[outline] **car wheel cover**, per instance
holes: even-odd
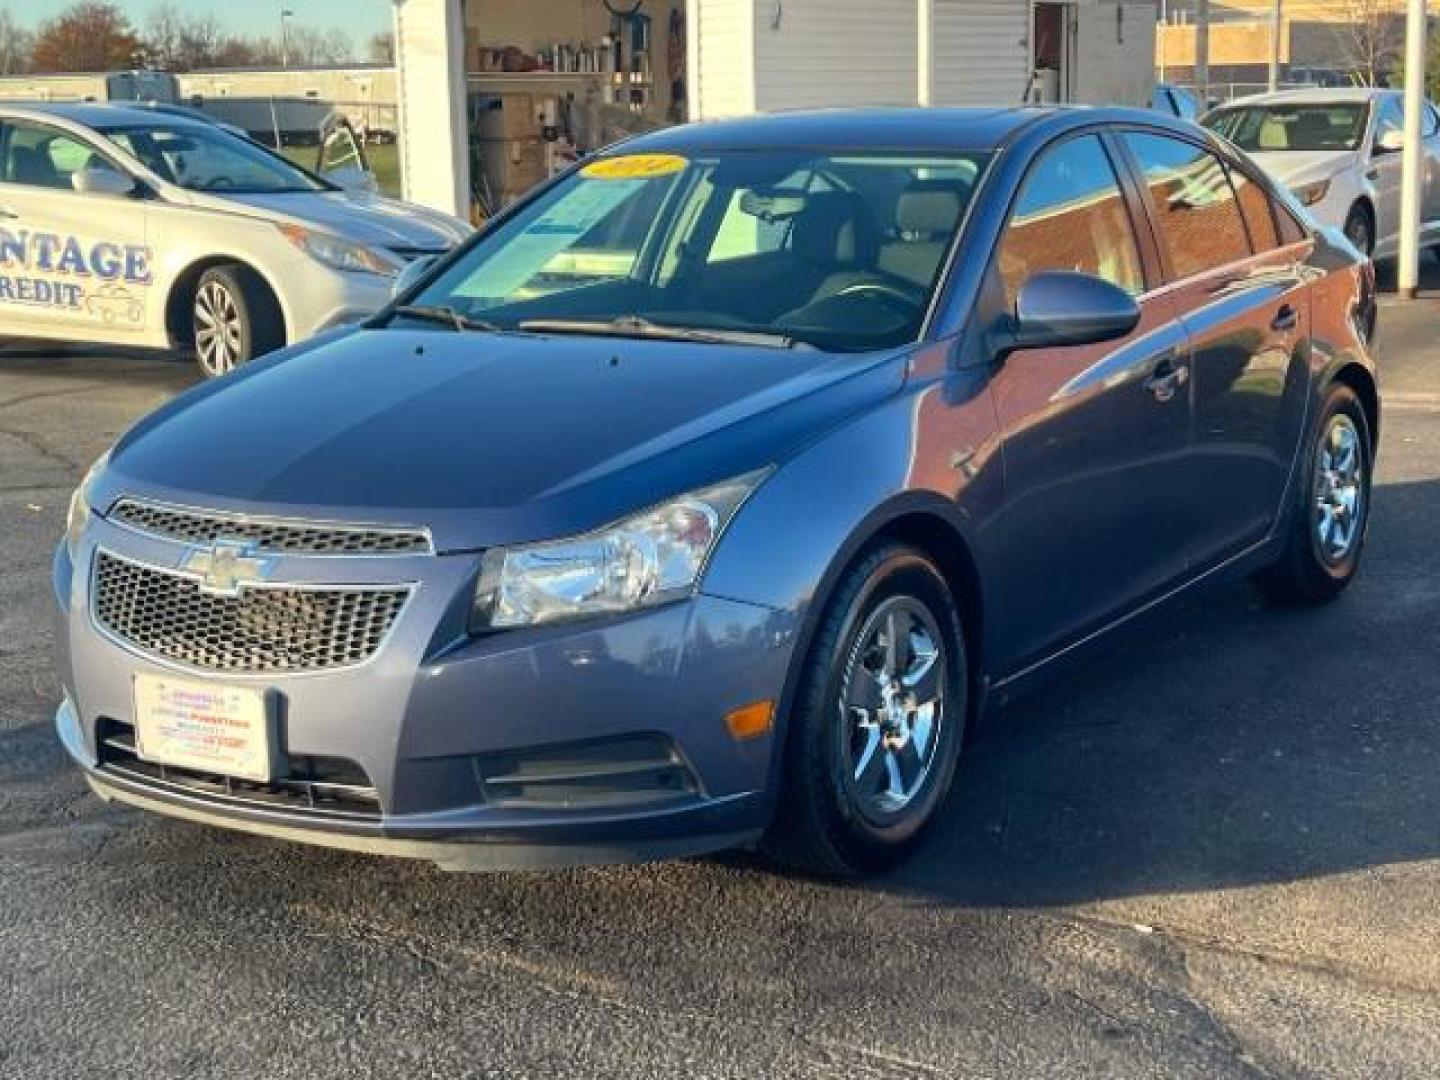
[[[944,714],[947,660],[944,638],[934,617],[925,605],[911,596],[893,596],[878,605],[862,625],[846,662],[839,701],[848,788],[858,809],[868,818],[885,822],[909,807],[923,788],[936,760]]]
[[[1339,564],[1351,555],[1361,534],[1365,511],[1364,454],[1360,433],[1353,419],[1345,413],[1336,413],[1327,423],[1316,460],[1314,484],[1314,538],[1321,557],[1329,566]]]
[[[220,283],[213,281],[203,285],[197,294],[195,302],[195,345],[201,366],[210,374],[219,375],[232,370],[241,358],[242,324],[240,311],[230,290]]]

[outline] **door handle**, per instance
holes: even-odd
[[[1167,403],[1174,399],[1181,388],[1185,386],[1189,378],[1189,368],[1183,364],[1177,363],[1173,356],[1167,356],[1158,363],[1150,377],[1145,380],[1144,385],[1157,402]]]
[[[1297,311],[1289,304],[1283,304],[1270,323],[1272,331],[1281,332],[1287,332],[1296,328],[1299,320]]]

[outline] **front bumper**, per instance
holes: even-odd
[[[76,573],[63,544],[55,559],[60,671],[67,698],[56,715],[60,739],[98,794],[153,811],[244,831],[340,848],[425,858],[452,869],[538,867],[665,857],[752,844],[768,819],[775,734],[736,740],[724,718],[741,705],[780,698],[796,630],[793,615],[707,595],[618,619],[469,638],[462,629],[479,556],[287,557],[278,560],[273,578],[282,582],[408,583],[414,591],[379,653],[358,668],[274,676],[226,675],[181,669],[187,679],[236,682],[273,691],[282,699],[280,741],[286,761],[343,760],[362,770],[375,805],[362,813],[275,799],[186,776],[149,775],[112,756],[108,734],[132,722],[132,684],[136,672],[176,673],[175,664],[141,653],[102,630],[92,615],[89,573]],[[77,560],[88,571],[98,547],[161,569],[177,569],[188,548],[95,518]],[[631,746],[666,747],[683,782],[662,790],[638,781],[644,768],[624,758]],[[513,786],[514,776],[554,779],[557,759],[605,773],[598,787]]]
[[[287,289],[282,282],[279,289],[289,343],[296,343],[335,327],[357,322],[369,317],[386,305],[392,298],[392,280],[371,274],[330,270],[308,259],[302,271],[293,278],[297,288]]]

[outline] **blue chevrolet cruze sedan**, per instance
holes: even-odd
[[[341,848],[425,858],[451,868],[540,867],[754,847],[812,872],[847,875],[883,869],[911,847],[943,802],[970,734],[997,705],[1147,609],[1210,581],[1247,574],[1276,602],[1315,603],[1335,597],[1358,571],[1380,418],[1370,339],[1376,308],[1369,264],[1215,136],[1151,111],[1018,109],[828,111],[680,127],[625,142],[549,183],[444,259],[408,277],[388,310],[182,394],[124,435],[78,488],[54,567],[64,699],[56,718],[61,741],[100,796],[198,822]]]

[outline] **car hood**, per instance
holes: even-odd
[[[1355,151],[1270,151],[1266,152],[1253,152],[1249,156],[1276,181],[1288,187],[1293,187],[1331,177],[1354,166],[1359,158]]]
[[[323,191],[310,193],[254,194],[225,196],[222,200],[211,194],[205,199],[225,202],[233,212],[237,204],[269,220],[279,218],[324,229],[363,244],[391,248],[438,250],[449,248],[469,235],[471,228],[459,219],[431,209],[368,193]]]
[[[138,424],[117,444],[92,496],[98,509],[124,494],[184,505],[258,514],[363,523],[429,526],[440,550],[463,550],[570,535],[596,528],[663,499],[774,464],[830,426],[900,389],[906,372],[905,352],[835,355],[815,351],[605,338],[355,329],[333,334],[189,391]]]

